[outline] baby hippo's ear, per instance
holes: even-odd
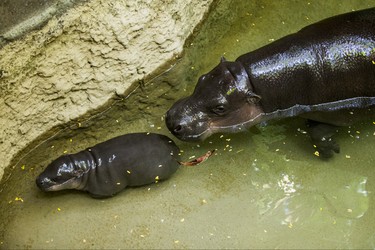
[[[255,104],[259,102],[261,98],[262,97],[258,95],[251,91],[247,91],[246,96],[248,102],[252,104]]]

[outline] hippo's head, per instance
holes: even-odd
[[[229,62],[222,58],[221,62],[210,72],[200,77],[192,95],[176,102],[167,113],[166,118],[166,124],[170,131],[179,139],[188,141],[197,140],[203,140],[214,133],[221,132],[235,132],[256,123],[261,118],[262,110],[259,104],[260,97],[254,93],[247,73],[241,63],[237,62]]]
[[[81,183],[81,178],[84,172],[83,172],[82,168],[77,168],[78,164],[74,164],[74,162],[69,159],[69,155],[65,155],[58,158],[48,165],[46,169],[37,177],[36,182],[37,186],[43,191],[55,191],[67,189],[74,189],[78,188]]]

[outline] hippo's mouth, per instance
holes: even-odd
[[[207,129],[201,132],[202,133],[193,134],[189,134],[185,133],[181,134],[175,134],[173,133],[177,138],[183,141],[203,141],[207,138],[213,134],[210,128],[207,128]]]
[[[203,141],[205,140],[212,135],[218,133],[234,133],[244,131],[246,130],[246,126],[244,123],[228,125],[221,125],[214,122],[210,122],[205,130],[199,133],[195,134],[190,134],[184,133],[186,134],[175,134],[173,133],[177,138],[183,141]]]
[[[193,134],[182,134],[174,135],[181,140],[186,141],[202,141],[214,134],[219,133],[235,133],[245,131],[250,127],[258,123],[261,118],[263,114],[257,114],[254,118],[250,119],[246,119],[242,117],[239,120],[239,116],[229,117],[225,119],[212,120],[206,124],[208,124],[205,130],[199,133]],[[235,118],[241,122],[234,124],[230,122]]]
[[[39,177],[36,181],[37,186],[43,191],[49,192],[50,191],[57,191],[65,189],[74,189],[79,186],[79,182],[78,178],[72,178],[65,181],[61,180],[56,180],[46,177],[43,178]]]

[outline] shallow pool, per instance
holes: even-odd
[[[341,153],[325,161],[314,155],[314,150],[305,131],[304,121],[298,118],[279,121],[239,134],[217,134],[200,143],[187,143],[176,140],[167,130],[164,123],[164,113],[176,100],[191,93],[199,76],[208,71],[218,63],[222,54],[232,61],[238,56],[326,17],[356,9],[374,6],[373,1],[226,1],[219,2],[196,36],[187,47],[183,58],[167,72],[141,86],[130,96],[121,98],[107,111],[89,120],[83,120],[58,134],[24,156],[14,168],[10,177],[2,181],[0,188],[0,248],[187,248],[375,248],[375,173],[374,169],[375,131],[374,119],[338,131],[337,139],[341,146]],[[76,191],[65,191],[53,193],[43,193],[36,188],[35,179],[47,164],[63,153],[73,153],[118,135],[141,131],[155,132],[169,135],[182,148],[184,160],[200,155],[211,149],[217,149],[216,153],[207,161],[195,167],[181,167],[169,180],[143,187],[127,189],[111,199],[93,199],[87,194]]]

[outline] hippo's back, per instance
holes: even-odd
[[[239,57],[237,60],[243,64],[248,74],[255,93],[262,97],[261,102],[264,111],[268,113],[277,110],[287,109],[296,105],[319,105],[325,103],[333,103],[351,99],[354,103],[346,102],[348,107],[353,107],[364,104],[357,101],[356,98],[369,97],[367,103],[375,103],[375,80],[375,8],[349,13],[329,18],[306,27],[294,34],[285,37],[271,44]],[[333,105],[326,106],[322,105],[322,109]]]

